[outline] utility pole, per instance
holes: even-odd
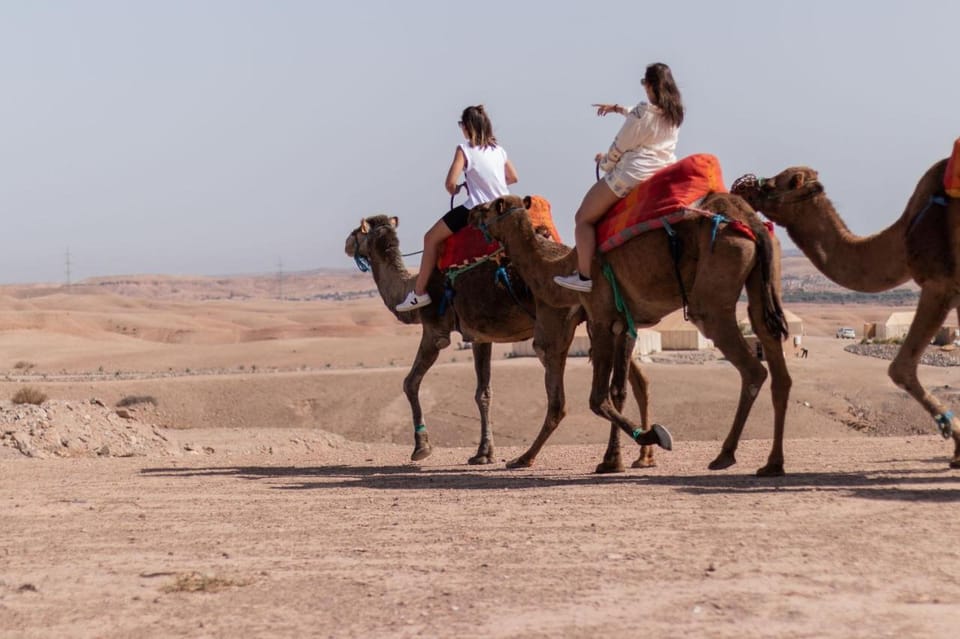
[[[278,258],[277,267],[278,295],[278,299],[283,302],[283,271],[282,258]]]
[[[71,266],[70,251],[68,246],[66,252],[65,260],[66,278],[66,287],[70,289],[71,283]]]

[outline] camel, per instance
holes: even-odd
[[[397,234],[398,218],[379,215],[366,218],[346,237],[345,252],[361,264],[368,261],[383,302],[402,323],[421,323],[422,331],[417,354],[402,387],[411,406],[416,443],[410,460],[417,461],[426,458],[432,451],[419,400],[420,384],[442,349],[448,347],[450,330],[456,329],[470,339],[477,379],[475,396],[481,419],[481,438],[477,454],[467,461],[471,464],[493,464],[494,449],[489,417],[492,343],[518,342],[533,337],[535,349],[545,370],[544,381],[548,398],[546,415],[539,434],[527,451],[507,464],[508,468],[532,467],[541,449],[565,415],[564,374],[567,354],[577,325],[586,318],[575,293],[554,297],[555,305],[549,305],[534,296],[511,264],[503,263],[511,287],[494,285],[498,263],[490,260],[458,275],[450,311],[441,312],[444,297],[443,276],[435,268],[427,287],[433,299],[439,301],[412,313],[395,312],[394,307],[412,287],[414,281],[403,264]],[[652,444],[671,448],[670,432],[658,425],[647,428],[647,399],[646,380],[632,361],[633,339],[621,339],[616,345],[612,401],[621,410],[626,397],[627,372],[642,415],[643,435],[636,440],[644,446],[634,467],[653,466]],[[623,472],[618,428],[611,426],[611,435],[603,459],[596,469],[598,473]]]
[[[960,468],[960,421],[935,397],[924,389],[917,377],[918,364],[925,349],[950,312],[960,304],[960,267],[957,262],[957,251],[960,246],[960,199],[943,197],[946,159],[934,164],[921,178],[899,219],[882,231],[866,237],[859,237],[851,233],[828,198],[816,172],[808,167],[791,167],[766,180],[748,174],[735,182],[733,189],[774,222],[785,227],[789,236],[820,271],[838,285],[860,292],[876,292],[888,290],[913,279],[921,288],[916,314],[902,345],[888,370],[889,377],[921,404],[934,419],[942,435],[954,439],[954,454],[949,467]]]
[[[682,291],[665,233],[647,232],[600,256],[612,267],[622,300],[638,326],[652,326],[669,313],[683,306],[686,292],[689,318],[722,352],[741,375],[741,391],[733,424],[718,456],[708,465],[711,470],[725,469],[736,463],[735,453],[747,416],[768,372],[750,349],[736,322],[736,306],[743,286],[747,287],[750,321],[769,360],[775,416],[773,445],[766,464],[756,472],[763,477],[784,475],[783,437],[786,411],[791,382],[781,344],[788,331],[779,300],[779,246],[755,213],[741,198],[727,194],[710,194],[703,202],[703,208],[747,224],[756,236],[755,241],[724,226],[712,243],[713,224],[704,217],[685,220],[673,225],[684,251],[676,266],[682,280]],[[530,200],[508,195],[471,210],[471,222],[499,241],[536,297],[551,305],[565,291],[553,283],[553,275],[571,273],[576,267],[576,251],[567,247],[561,252],[551,249],[534,231],[527,212]],[[603,276],[601,262],[596,259],[591,274],[594,283],[591,293],[580,295],[589,317],[593,374],[590,408],[632,434],[639,432],[609,399],[608,392],[614,343],[625,330],[611,282]],[[679,389],[696,401],[696,386]]]

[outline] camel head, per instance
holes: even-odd
[[[492,239],[503,240],[504,225],[516,214],[525,214],[531,204],[530,196],[522,198],[515,195],[507,195],[477,206],[471,210],[468,219],[470,224],[477,227]]]
[[[396,229],[398,225],[398,218],[384,215],[379,215],[361,219],[361,224],[347,236],[345,244],[345,254],[356,261],[358,268],[365,272],[369,267],[367,263],[375,249],[385,250],[384,243],[397,247],[399,243],[396,233]]]
[[[793,222],[796,215],[802,214],[802,207],[794,206],[823,194],[824,189],[818,178],[818,173],[807,167],[791,167],[770,178],[760,178],[751,174],[745,175],[735,181],[731,188],[731,193],[741,196],[756,210],[761,212],[778,224],[788,226]]]

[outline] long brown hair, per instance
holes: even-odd
[[[684,117],[684,110],[680,92],[675,82],[670,68],[665,63],[654,63],[647,66],[643,83],[651,88],[653,95],[653,103],[662,110],[665,116],[674,126],[678,127],[682,124]]]
[[[492,125],[483,105],[467,106],[463,111],[460,123],[464,128],[471,145],[476,148],[483,148],[492,147],[497,145],[497,140],[493,133]]]

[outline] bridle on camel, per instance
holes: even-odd
[[[806,192],[798,194],[791,192],[766,192],[762,189],[768,180],[753,174],[746,174],[733,182],[730,192],[737,195],[744,191],[750,190],[757,191],[755,197],[760,205],[764,202],[776,202],[787,205],[797,203],[811,199],[823,193],[824,189],[821,183],[815,180],[809,188],[805,188]],[[788,199],[790,195],[794,196]]]
[[[361,232],[359,228],[353,233],[353,238],[355,243],[354,256],[354,260],[359,270],[364,273],[370,271],[370,263],[367,257],[360,255],[360,245],[358,236]],[[407,257],[423,253],[423,250],[407,253],[402,253],[400,257]]]

